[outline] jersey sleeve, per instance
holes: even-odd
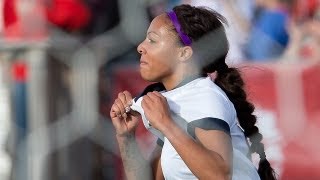
[[[183,118],[188,119],[187,132],[193,137],[195,137],[195,128],[197,127],[206,130],[219,130],[224,132],[229,135],[231,134],[230,131],[231,127],[236,123],[236,112],[234,107],[230,100],[226,96],[226,95],[218,91],[217,92],[204,90],[199,92],[193,96],[190,96],[189,100],[185,99],[185,104],[187,104],[183,110],[181,110],[181,114]]]
[[[223,120],[217,118],[207,117],[208,118],[204,118],[192,121],[193,122],[188,123],[187,128],[187,130],[188,134],[194,138],[195,138],[195,128],[197,127],[206,130],[219,130],[224,132],[230,136],[230,128],[227,122]]]

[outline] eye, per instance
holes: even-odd
[[[150,43],[155,43],[155,41],[153,39],[149,38],[147,38],[147,41]]]

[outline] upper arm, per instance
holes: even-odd
[[[198,142],[207,149],[210,151],[208,152],[217,153],[223,160],[224,164],[227,169],[227,170],[231,170],[232,164],[232,147],[231,136],[227,133],[223,131],[219,130],[206,130],[201,128],[195,127],[195,137],[197,142]]]
[[[164,177],[162,172],[161,163],[161,159],[160,161],[161,155],[162,147],[157,144],[155,148],[152,153],[151,160],[151,164],[154,180],[164,180]]]

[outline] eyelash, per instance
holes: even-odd
[[[154,43],[155,41],[149,38],[147,38],[147,41],[150,43]]]

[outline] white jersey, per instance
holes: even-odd
[[[223,131],[231,136],[233,149],[233,180],[260,179],[256,169],[248,157],[249,153],[249,147],[242,131],[238,124],[235,108],[224,92],[208,77],[206,78],[198,78],[181,86],[169,91],[160,91],[167,99],[174,120],[188,133],[193,137],[195,137],[194,129],[197,127],[208,130],[219,130]],[[145,127],[159,138],[158,142],[162,142],[163,144],[161,159],[161,163],[162,169],[165,179],[180,180],[197,179],[186,165],[169,141],[161,132],[153,128],[145,116],[141,105],[142,97],[135,99],[131,108],[139,112],[142,116]],[[154,91],[150,88],[145,91]]]

